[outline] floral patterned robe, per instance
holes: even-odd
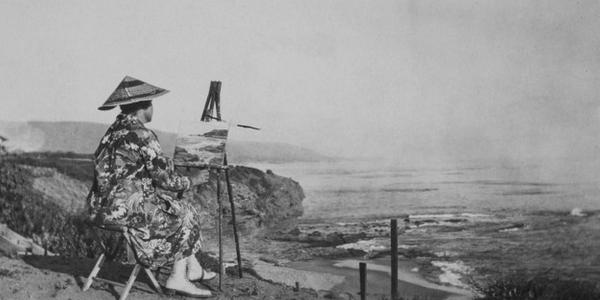
[[[155,133],[146,128],[134,115],[119,114],[102,139],[95,153],[95,180],[88,198],[90,217],[93,222],[100,225],[105,224],[122,225],[126,227],[131,237],[129,241],[140,263],[154,268],[169,264],[193,254],[199,250],[201,237],[199,230],[198,214],[192,205],[177,196],[190,189],[190,179],[175,173],[171,159],[164,156]]]

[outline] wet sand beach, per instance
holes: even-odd
[[[350,259],[348,260],[315,260],[304,262],[295,262],[290,264],[290,267],[298,269],[316,272],[333,274],[337,276],[343,276],[344,280],[330,289],[333,291],[345,291],[358,295],[359,291],[359,275],[358,268],[359,262],[367,262],[367,295],[369,299],[381,299],[382,296],[389,296],[391,289],[391,279],[389,267],[385,266],[381,259],[363,261],[359,260]],[[417,273],[410,270],[416,268],[415,264],[409,261],[399,261],[398,276],[399,274],[398,288],[399,296],[405,298],[411,299],[415,297],[422,299],[440,300],[445,299],[472,299],[472,294],[468,291],[460,289],[456,287],[444,286],[432,283],[425,280]]]

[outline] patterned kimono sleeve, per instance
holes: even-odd
[[[174,167],[171,159],[165,156],[162,151],[161,147],[154,133],[150,132],[146,132],[140,149],[146,168],[150,174],[154,185],[166,190],[174,192],[180,192],[188,190],[191,186],[191,182],[187,177],[180,175],[174,171]]]

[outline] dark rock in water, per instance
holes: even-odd
[[[407,249],[400,249],[398,250],[399,254],[405,256],[403,257],[412,258],[432,258],[436,257],[436,255],[425,249],[414,248],[411,248]]]
[[[450,218],[452,219],[443,220],[449,223],[465,223],[469,221],[467,219],[457,218]]]
[[[318,231],[314,231],[311,233],[307,235],[310,237],[318,237],[322,236],[322,233]]]
[[[335,231],[334,232],[324,233],[320,231],[314,231],[310,233],[303,233],[299,230],[293,230],[287,233],[284,233],[280,231],[269,234],[268,237],[274,240],[285,241],[290,241],[310,244],[313,247],[330,247],[348,243],[352,243],[368,237],[366,233],[362,232],[354,233],[343,233]]]
[[[288,234],[293,235],[300,235],[301,233],[300,229],[298,227],[294,227],[294,229],[290,230],[288,233]]]
[[[338,259],[349,258],[364,257],[367,253],[361,250],[355,249],[347,249],[332,247],[314,247],[306,249],[307,254],[313,257],[318,257],[330,259]]]
[[[414,222],[414,223],[417,227],[426,224],[436,224],[439,222],[436,220],[430,219],[427,219],[423,220],[419,220]]]
[[[334,245],[337,245],[345,243],[344,237],[341,233],[337,232],[326,234],[325,241]]]

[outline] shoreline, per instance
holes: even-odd
[[[410,215],[405,221],[404,228],[399,228],[399,292],[405,293],[401,297],[411,299],[415,297],[434,299],[473,299],[476,295],[477,286],[471,286],[470,281],[486,284],[501,278],[508,272],[526,269],[534,273],[546,267],[548,263],[543,257],[554,253],[547,251],[548,236],[562,236],[571,230],[595,237],[600,226],[600,211],[586,211],[580,213],[549,211],[535,212],[528,214],[515,214],[505,211],[497,214],[487,214],[470,212]],[[357,294],[359,281],[358,262],[367,262],[367,290],[389,298],[390,274],[389,257],[390,253],[389,220],[374,219],[357,221],[348,219],[336,222],[318,222],[299,219],[297,226],[289,231],[271,233],[267,237],[275,248],[265,251],[275,258],[276,264],[302,272],[315,272],[345,277],[342,282],[313,286],[316,290],[327,289],[336,292]],[[574,248],[573,256],[567,260],[563,257],[552,261],[553,266],[567,270],[571,265],[585,266],[586,248]]]
[[[416,272],[399,267],[398,270],[398,280],[402,282],[413,284],[427,289],[431,289],[441,291],[458,296],[464,296],[464,299],[471,299],[475,296],[470,291],[454,286],[449,286],[441,285],[428,281],[423,278]],[[353,270],[358,270],[358,266],[359,262],[367,262],[367,271],[379,272],[384,273],[391,279],[391,269],[385,265],[376,263],[379,261],[375,261],[372,263],[368,263],[371,261],[349,259],[340,261],[334,264],[335,267],[352,269]]]
[[[292,286],[297,282],[301,287],[310,288],[322,293],[326,291],[338,294],[349,294],[355,297],[359,292],[359,283],[358,263],[364,261],[356,259],[324,259],[316,258],[311,260],[290,262],[283,266],[278,266],[264,262],[255,262],[252,267],[258,275],[268,280]],[[474,296],[470,291],[451,286],[440,285],[427,281],[416,272],[410,270],[417,265],[409,260],[401,260],[399,264],[398,272],[399,276],[398,285],[399,296],[410,299],[416,297],[434,300],[472,300]],[[367,284],[366,288],[368,299],[381,299],[381,297],[389,296],[391,285],[390,268],[380,263],[381,259],[366,260],[367,264]]]
[[[333,292],[357,294],[359,281],[358,262],[367,262],[367,293],[377,299],[388,296],[391,289],[391,272],[389,264],[390,245],[389,236],[389,219],[379,218],[342,219],[338,220],[299,219],[296,227],[286,232],[276,232],[268,235],[268,239],[285,244],[293,250],[275,251],[288,262],[281,264],[277,263],[269,267],[262,263],[258,264],[257,273],[271,280],[290,285],[294,285],[296,281],[302,286],[317,290],[328,290]],[[473,299],[475,295],[470,291],[468,286],[460,281],[462,274],[450,272],[432,263],[442,260],[442,264],[455,264],[453,260],[447,261],[446,252],[441,257],[431,249],[423,248],[413,241],[405,240],[399,247],[400,253],[398,286],[399,296],[410,299],[415,297],[435,300],[458,299],[462,300]],[[402,237],[407,237],[407,233],[414,233],[424,229],[430,230],[439,227],[457,227],[478,222],[488,222],[495,218],[487,214],[466,212],[454,214],[393,215],[402,221],[398,229]],[[318,278],[328,278],[323,280],[305,280],[306,274],[314,274]],[[272,276],[277,268],[287,275]]]

